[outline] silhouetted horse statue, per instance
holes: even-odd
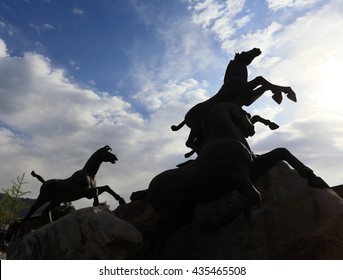
[[[286,93],[287,97],[291,100],[295,102],[297,101],[295,92],[289,87],[275,85],[269,82],[261,76],[258,76],[252,80],[248,82],[248,73],[247,66],[252,62],[254,58],[258,56],[262,53],[260,49],[254,48],[249,51],[244,51],[240,53],[236,53],[234,59],[230,61],[227,67],[226,72],[224,76],[224,91],[228,91],[232,94],[233,102],[248,106],[250,105],[257,99],[266,91],[271,90],[273,94],[272,98],[279,104],[282,102],[282,92]],[[226,89],[232,86],[237,86],[238,88],[234,90]]]
[[[226,221],[228,222],[247,209],[260,202],[260,194],[254,187],[249,177],[249,166],[252,161],[252,155],[246,146],[247,142],[245,138],[254,134],[254,127],[251,123],[245,111],[239,105],[228,103],[220,103],[214,105],[208,112],[204,121],[204,128],[206,139],[206,143],[196,160],[183,167],[165,171],[153,178],[148,189],[148,198],[153,208],[159,215],[153,232],[151,249],[153,253],[159,242],[163,242],[163,238],[174,228],[188,223],[192,218],[195,205],[201,203],[213,201],[235,190],[242,194],[243,198],[227,214]]]
[[[21,222],[24,223],[28,220],[35,211],[45,203],[50,202],[45,210],[49,215],[50,221],[52,221],[51,216],[51,210],[59,206],[61,203],[74,201],[83,198],[94,199],[93,206],[99,205],[99,201],[98,196],[104,192],[107,192],[113,196],[121,204],[126,202],[107,185],[98,187],[96,185],[95,176],[99,169],[102,162],[109,162],[113,164],[119,159],[115,155],[111,153],[111,148],[107,145],[95,152],[88,160],[83,168],[83,169],[77,171],[70,177],[66,179],[51,179],[46,181],[40,176],[33,171],[31,174],[43,183],[40,189],[40,193],[34,204],[32,206],[27,214]]]
[[[260,49],[255,48],[249,51],[236,54],[234,59],[228,65],[224,79],[224,83],[218,92],[206,101],[199,103],[191,108],[186,114],[183,121],[178,125],[171,126],[172,131],[176,131],[182,128],[186,124],[191,130],[185,145],[196,152],[198,152],[196,137],[202,137],[202,124],[203,118],[207,111],[215,104],[223,102],[228,102],[237,104],[241,106],[245,105],[249,106],[265,92],[265,91],[270,90],[274,93],[273,98],[277,103],[281,103],[282,99],[282,92],[287,93],[287,97],[296,103],[296,96],[293,90],[289,87],[285,87],[272,84],[262,77],[259,76],[248,82],[248,76],[247,67],[252,61],[256,57],[261,54]]]

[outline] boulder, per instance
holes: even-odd
[[[90,260],[103,259],[132,259],[140,252],[143,244],[143,238],[141,233],[130,224],[118,218],[109,210],[103,206],[86,208],[75,211],[52,223],[43,226],[11,244],[7,252],[7,259],[41,259],[50,260],[55,259],[82,260],[86,259]]]
[[[147,201],[147,197],[145,195],[139,199],[133,201],[128,204],[120,205],[113,212],[116,216],[130,223],[142,233],[145,240],[148,238],[151,231],[155,223],[158,216],[154,210]]]
[[[333,189],[317,189],[308,187],[307,181],[301,178],[295,171],[284,164],[272,169],[263,177],[253,184],[260,191],[262,198],[261,205],[252,209],[249,215],[242,215],[227,225],[213,231],[203,231],[204,225],[210,224],[219,219],[228,207],[239,197],[238,192],[209,204],[198,205],[194,219],[189,225],[173,230],[165,242],[163,258],[170,259],[319,259],[343,259],[343,200]],[[131,202],[116,212],[120,218],[126,220],[139,228],[144,228],[144,234],[146,238],[153,225],[150,221],[155,221],[156,215],[148,203],[143,200]],[[145,209],[139,212],[138,209]]]

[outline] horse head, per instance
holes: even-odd
[[[111,153],[112,150],[110,146],[107,145],[105,146],[99,150],[100,154],[101,157],[103,162],[111,162],[112,164],[117,163],[115,162],[119,160],[118,159],[115,154]]]
[[[254,48],[248,51],[244,51],[239,54],[237,53],[236,52],[235,59],[237,58],[243,62],[247,65],[249,65],[254,59],[254,58],[258,56],[262,53],[260,49],[258,48]]]

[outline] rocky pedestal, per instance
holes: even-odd
[[[76,259],[81,260],[88,259],[92,260],[101,259],[129,259],[134,258],[141,250],[143,243],[143,239],[141,233],[130,224],[118,218],[110,211],[104,207],[99,206],[78,210],[52,223],[45,225],[33,232],[26,235],[15,243],[10,245],[7,255],[7,259],[43,259],[47,260],[56,259],[64,259],[71,260]]]
[[[172,231],[165,245],[165,258],[172,259],[343,259],[343,200],[333,189],[315,189],[307,186],[307,181],[303,179],[293,170],[284,165],[279,165],[254,184],[261,193],[262,201],[260,206],[251,210],[249,217],[242,215],[229,224],[212,232],[202,232],[201,227],[222,215],[223,209],[230,205],[237,195],[230,196],[210,204],[197,206],[195,219],[191,224]],[[142,229],[146,237],[153,226],[151,222],[156,219],[156,215],[147,203],[142,200],[133,202],[127,205],[119,207],[115,212],[120,218],[128,221],[138,228]]]

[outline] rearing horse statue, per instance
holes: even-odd
[[[294,91],[289,87],[280,86],[272,84],[262,77],[259,76],[248,82],[248,74],[247,67],[253,60],[253,59],[261,54],[261,50],[257,48],[253,48],[252,50],[236,54],[234,60],[230,61],[227,68],[224,79],[224,83],[217,93],[206,101],[199,103],[191,108],[186,114],[183,121],[178,125],[171,126],[172,131],[176,131],[182,128],[186,124],[191,130],[187,140],[186,141],[186,146],[198,153],[199,152],[196,140],[197,137],[202,137],[202,127],[203,119],[209,109],[217,103],[228,102],[236,104],[240,106],[249,106],[265,92],[270,90],[274,93],[273,98],[277,103],[281,103],[282,99],[282,92],[286,93],[288,98],[295,102],[297,101]],[[256,121],[266,120],[261,118]],[[278,126],[273,126],[274,130]]]
[[[31,174],[43,183],[40,189],[40,193],[34,204],[32,206],[27,214],[22,221],[23,224],[28,220],[37,209],[47,202],[49,203],[45,211],[48,212],[50,221],[52,221],[51,214],[51,210],[59,206],[61,203],[74,201],[83,198],[94,199],[93,206],[99,205],[98,195],[106,191],[122,204],[126,201],[117,194],[107,185],[97,187],[96,185],[95,176],[99,169],[102,162],[109,162],[113,164],[119,159],[111,151],[113,150],[107,145],[95,152],[88,160],[83,168],[83,169],[77,171],[70,177],[66,179],[51,179],[46,181],[40,176],[33,171]]]
[[[244,51],[240,53],[236,53],[234,59],[230,61],[227,67],[224,77],[224,82],[223,87],[219,90],[231,91],[232,98],[239,100],[233,100],[234,103],[240,103],[243,105],[249,106],[257,99],[266,91],[271,90],[273,94],[272,98],[279,104],[282,102],[282,92],[286,93],[287,97],[291,100],[295,102],[297,101],[295,92],[289,87],[275,85],[269,82],[264,78],[262,76],[258,76],[252,80],[248,82],[248,73],[247,66],[258,56],[263,52],[258,48],[254,48],[249,51]],[[226,87],[233,87],[231,86],[238,87],[233,90]]]

